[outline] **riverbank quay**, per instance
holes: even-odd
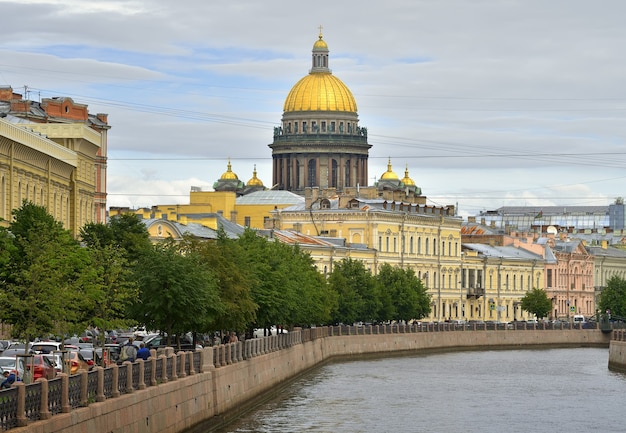
[[[610,342],[609,355],[609,369],[626,373],[626,330],[622,329],[612,330],[612,337]]]
[[[205,432],[230,422],[260,402],[277,394],[284,386],[312,369],[330,361],[371,356],[385,356],[422,353],[428,351],[590,346],[609,347],[610,336],[597,329],[548,329],[543,324],[518,327],[461,326],[452,324],[396,325],[341,326],[294,330],[288,333],[207,348],[201,351],[162,354],[145,363],[141,361],[49,380],[43,379],[34,384],[21,384],[0,393],[3,402],[0,412],[1,428],[14,432],[69,433],[100,432],[106,433],[155,432]]]

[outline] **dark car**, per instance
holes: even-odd
[[[196,346],[193,344],[193,340],[188,336],[184,335],[180,337],[180,347],[177,346],[176,336],[172,336],[169,341],[169,344],[167,344],[167,336],[163,335],[156,335],[144,341],[145,346],[149,349],[156,349],[164,347],[172,347],[177,350],[195,350]]]

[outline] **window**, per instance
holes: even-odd
[[[429,240],[427,237],[425,240],[425,254],[428,255],[429,255]]]
[[[337,161],[333,159],[331,165],[331,171],[330,186],[333,187],[337,187],[338,171],[338,166]]]
[[[310,159],[308,165],[308,186],[312,187],[317,185],[316,173],[317,169],[316,164],[316,160],[312,159]]]
[[[327,122],[323,121],[321,123],[321,128],[322,132],[326,132],[326,123]]]
[[[250,218],[251,217],[247,216],[245,217],[244,218],[244,226],[246,227],[250,227]]]
[[[553,287],[552,282],[552,269],[547,269],[547,287],[549,288]]]

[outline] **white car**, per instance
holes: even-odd
[[[24,365],[24,358],[19,358],[11,356],[0,356],[0,371],[2,372],[7,371],[15,373],[22,378],[25,370]],[[17,359],[19,359],[19,368],[16,368]]]

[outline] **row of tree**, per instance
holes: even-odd
[[[89,224],[83,227],[79,242],[42,207],[25,201],[22,206],[14,211],[8,228],[0,228],[0,320],[11,325],[13,337],[23,339],[81,333],[88,325],[108,330],[137,325],[175,335],[229,330],[242,331],[279,325],[287,327],[341,323],[403,321],[423,318],[430,313],[430,296],[413,271],[383,264],[375,276],[359,261],[349,259],[336,263],[327,279],[319,273],[310,256],[298,248],[258,236],[250,229],[237,239],[230,239],[221,231],[216,241],[203,241],[187,236],[181,241],[168,240],[157,244],[151,242],[145,225],[134,213],[115,216],[106,224]],[[601,311],[610,310],[614,316],[626,317],[626,281],[614,276],[602,294],[599,304]],[[522,308],[540,318],[549,315],[551,303],[542,289],[532,289],[522,300]]]
[[[325,324],[419,319],[430,313],[430,298],[420,279],[411,271],[384,265],[375,277],[360,261],[348,260],[336,263],[328,279],[319,273],[310,256],[299,248],[257,236],[251,229],[236,239],[230,239],[221,231],[216,241],[202,241],[186,235],[182,241],[169,240],[153,245],[146,227],[135,214],[114,216],[107,224],[91,223],[82,228],[80,240],[76,240],[42,207],[26,201],[21,207],[13,211],[13,218],[8,227],[0,230],[0,321],[12,325],[13,337],[23,339],[81,333],[88,325],[110,330],[139,324],[172,335],[180,335],[187,332],[206,333],[222,330],[242,331],[279,325],[287,327]]]

